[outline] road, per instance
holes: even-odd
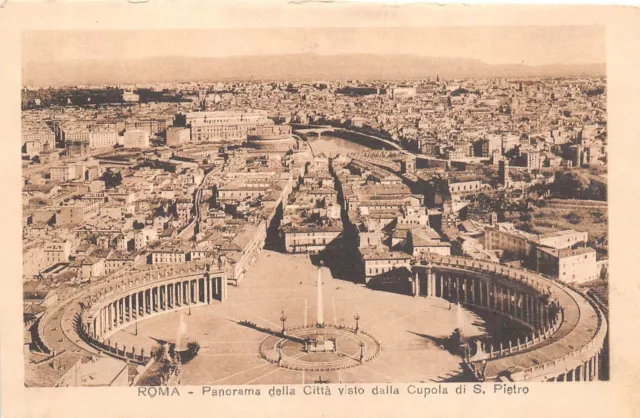
[[[193,231],[192,227],[197,225],[201,218],[201,213],[200,208],[202,201],[203,191],[205,187],[209,184],[212,177],[211,176],[215,174],[219,174],[222,168],[220,167],[214,169],[205,175],[203,179],[195,193],[194,203],[195,207],[195,215],[192,221],[182,230],[178,236],[181,240],[187,238],[187,231]],[[192,237],[188,237],[189,239]]]

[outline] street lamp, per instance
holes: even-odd
[[[282,310],[281,314],[280,319],[282,323],[282,335],[285,335],[285,325],[287,318],[284,313],[284,310]]]
[[[359,331],[359,324],[360,316],[357,312],[354,316],[355,322],[356,320],[356,325],[355,329],[356,335]]]
[[[364,351],[365,343],[362,341],[359,342],[360,352],[360,361],[362,364],[364,356]]]

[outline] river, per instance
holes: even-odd
[[[338,154],[346,154],[352,152],[357,152],[369,150],[372,148],[351,141],[333,136],[332,135],[323,133],[320,138],[314,137],[309,138],[308,143],[316,156],[321,153],[323,153],[328,157],[334,157]]]

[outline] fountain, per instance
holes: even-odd
[[[184,316],[181,312],[180,317],[180,323],[177,329],[176,334],[176,338],[175,343],[174,350],[177,354],[185,350],[182,346],[182,340],[184,336],[186,333],[187,327],[184,318]]]

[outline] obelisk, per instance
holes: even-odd
[[[321,261],[318,269],[317,278],[317,315],[316,350],[319,351],[325,351],[325,333],[323,315],[323,309],[322,286],[322,274],[321,270],[323,265]]]

